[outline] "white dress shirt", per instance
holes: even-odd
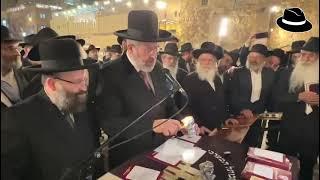
[[[260,99],[260,95],[262,86],[262,80],[261,71],[260,71],[257,73],[251,70],[250,72],[251,74],[252,89],[251,96],[251,102],[253,103],[259,100]]]

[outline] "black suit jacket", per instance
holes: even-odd
[[[104,80],[104,84],[101,95],[97,99],[96,113],[104,131],[106,133],[111,137],[128,125],[161,99],[169,94],[164,74],[161,71],[161,65],[157,63],[150,74],[152,79],[155,91],[155,95],[150,91],[147,88],[138,73],[129,61],[125,53],[120,59],[112,62],[106,67],[102,69],[101,74]],[[146,130],[152,129],[153,120],[167,118],[175,112],[176,108],[172,98],[168,98],[166,101],[150,112],[139,122],[127,130],[118,138],[112,144],[128,139]],[[110,164],[111,168],[118,165],[126,160],[139,153],[152,149],[160,143],[155,143],[153,133],[149,133],[129,143],[122,145],[110,152]]]
[[[57,107],[53,105],[43,90],[37,94],[10,108],[5,118],[1,120],[1,179],[16,180],[16,179],[25,180],[31,179],[54,180],[59,179],[66,167],[70,167],[75,163],[88,157],[99,144],[98,137],[99,130],[91,124],[91,120],[86,112],[82,113],[75,113],[74,116],[76,126],[73,130]]]
[[[178,69],[176,76],[177,81],[181,84],[186,76],[188,75],[188,72],[183,69],[179,68]]]
[[[195,72],[188,75],[183,82],[182,85],[189,97],[189,108],[190,112],[194,117],[196,121],[200,126],[204,126],[211,129],[215,128],[220,127],[223,122],[228,118],[227,108],[225,102],[224,89],[220,79],[217,75],[214,81],[215,87],[215,91],[207,81],[201,81],[198,76]]]
[[[271,99],[272,89],[274,81],[274,73],[272,69],[266,68],[262,68],[262,86],[259,100],[253,103],[250,101],[252,88],[251,75],[250,70],[245,67],[241,67],[243,68],[236,69],[233,75],[232,80],[232,102],[231,108],[234,114],[239,114],[241,110],[245,109],[249,109],[255,113],[262,113],[266,110],[271,111]]]

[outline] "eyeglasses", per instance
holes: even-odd
[[[86,79],[84,79],[78,82],[74,82],[67,80],[57,77],[52,77],[55,79],[61,80],[62,81],[67,82],[71,84],[78,85],[82,83],[88,84],[87,83]]]

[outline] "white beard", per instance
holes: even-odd
[[[169,71],[173,78],[174,77],[176,80],[176,76],[178,71],[178,64],[177,62],[175,67],[169,66],[165,66],[167,65],[163,64],[163,67],[169,70]]]
[[[246,61],[246,66],[249,70],[256,71],[261,71],[265,64],[265,63],[260,64],[262,65],[253,65],[249,63],[249,60]]]
[[[319,75],[318,77],[319,71],[319,58],[317,61],[312,64],[304,64],[299,61],[299,59],[291,75],[289,85],[289,92],[294,93],[295,93],[297,89],[301,88],[307,83],[315,83],[319,82]]]
[[[209,70],[205,69],[201,67],[200,63],[196,63],[196,73],[197,73],[200,80],[203,81],[213,82],[216,76],[217,71],[217,67],[215,65]]]

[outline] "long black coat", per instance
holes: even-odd
[[[189,97],[189,108],[191,112],[199,126],[204,126],[211,129],[215,128],[220,127],[223,122],[228,118],[227,108],[225,102],[224,89],[220,79],[217,75],[214,81],[215,87],[215,91],[207,81],[201,81],[198,76],[195,72],[188,75],[184,80],[182,84],[183,87],[187,93]]]
[[[272,89],[274,81],[274,73],[271,69],[267,68],[262,68],[262,87],[259,100],[253,103],[250,101],[252,88],[251,75],[250,70],[245,67],[241,67],[243,68],[236,69],[233,75],[232,82],[232,97],[231,108],[234,114],[239,114],[241,110],[246,109],[250,109],[254,113],[262,113],[266,110],[271,110],[271,101]]]
[[[58,180],[66,168],[71,166],[78,161],[87,158],[90,153],[99,145],[98,128],[93,126],[89,118],[87,113],[78,113],[74,114],[75,124],[75,128],[73,130],[56,106],[52,104],[43,90],[31,97],[9,109],[5,119],[1,119],[1,179],[16,180],[16,179],[25,180],[33,180],[37,179],[48,180]]]
[[[112,137],[118,132],[129,124],[165,96],[169,94],[164,76],[161,71],[161,65],[157,63],[150,75],[152,79],[155,90],[155,95],[150,91],[147,88],[137,72],[127,58],[126,53],[119,60],[111,62],[108,66],[102,69],[101,74],[104,80],[104,84],[101,95],[97,99],[96,108],[98,118],[105,133]],[[133,156],[143,152],[152,149],[160,143],[155,143],[155,138],[153,133],[149,133],[129,143],[120,146],[109,152],[110,166],[112,168],[124,162]],[[169,98],[159,106],[149,113],[139,122],[127,130],[118,138],[112,144],[128,139],[144,131],[152,128],[153,120],[167,118],[175,112],[176,108],[172,98]]]
[[[185,70],[185,71],[190,73],[191,72],[194,72],[195,70],[195,66],[193,62],[189,62],[190,70],[190,72],[189,72],[187,68],[187,63],[181,56],[178,60],[178,67],[184,70]]]

